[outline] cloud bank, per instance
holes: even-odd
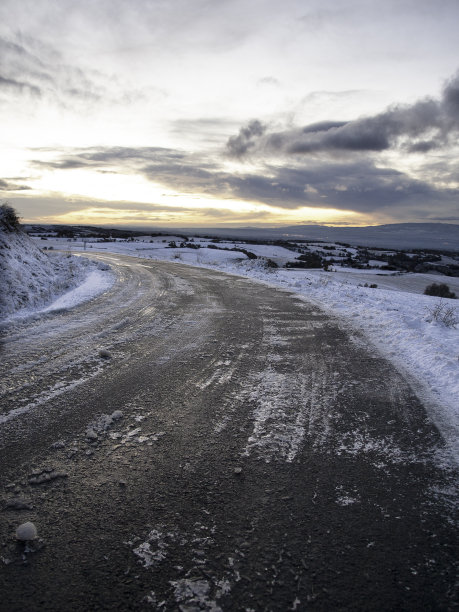
[[[269,132],[268,127],[258,120],[252,120],[247,126],[242,128],[237,136],[230,137],[226,145],[226,153],[231,157],[239,159],[248,155],[271,155],[275,154],[300,155],[328,154],[333,155],[346,155],[350,153],[378,153],[391,149],[400,149],[413,153],[425,153],[432,150],[442,148],[456,142],[459,130],[459,73],[446,83],[439,101],[432,98],[419,101],[412,105],[394,106],[379,114],[350,121],[324,121],[285,131]]]

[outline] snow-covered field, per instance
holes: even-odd
[[[38,244],[75,252],[85,251],[119,253],[156,260],[164,260],[215,269],[247,277],[295,292],[341,318],[348,326],[364,332],[369,343],[373,345],[413,380],[414,385],[430,410],[431,415],[458,459],[459,453],[459,325],[448,327],[432,317],[432,310],[439,304],[459,321],[459,300],[445,300],[423,295],[424,286],[433,282],[447,284],[459,295],[459,279],[429,274],[411,274],[395,275],[377,270],[358,270],[337,267],[335,272],[306,269],[267,268],[265,259],[250,260],[241,252],[205,248],[211,241],[195,237],[195,244],[199,244],[204,248],[168,248],[168,243],[174,239],[178,245],[182,239],[172,236],[157,238],[145,237],[142,241],[83,243],[54,238]],[[279,246],[241,244],[235,245],[280,263],[295,255]],[[217,247],[233,248],[235,243],[221,243]],[[365,285],[378,284],[377,289]]]

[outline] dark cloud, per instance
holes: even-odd
[[[173,149],[161,147],[141,147],[137,148],[125,147],[109,147],[111,148],[94,149],[81,153],[80,158],[89,162],[102,162],[113,163],[119,161],[133,160],[136,161],[153,161],[162,162],[165,160],[185,160],[186,154],[180,151]]]
[[[233,157],[240,158],[247,154],[251,149],[255,148],[257,141],[266,131],[266,126],[258,120],[253,120],[246,126],[241,128],[238,135],[230,137],[226,146],[228,154]]]
[[[436,148],[437,148],[437,143],[432,140],[428,141],[419,141],[408,146],[408,151],[411,153],[426,153]]]
[[[443,92],[442,106],[446,116],[451,120],[451,124],[457,128],[459,121],[459,72],[447,82]]]
[[[256,200],[288,209],[294,209],[305,205],[321,208],[333,208],[341,210],[351,210],[363,213],[373,213],[390,209],[395,216],[404,206],[449,206],[453,212],[459,197],[459,190],[438,189],[424,182],[414,180],[403,173],[390,169],[379,168],[368,161],[364,162],[333,164],[314,164],[305,168],[269,168],[268,176],[248,174],[241,177],[227,177],[227,183],[232,195],[241,199]]]
[[[266,164],[257,171],[238,174],[225,171],[214,159],[185,153],[177,150],[157,147],[135,148],[112,147],[79,151],[49,162],[37,162],[43,167],[67,169],[86,167],[96,171],[116,171],[121,174],[138,174],[179,194],[206,195],[223,200],[240,200],[263,203],[275,207],[293,210],[304,206],[350,210],[361,213],[377,214],[384,211],[396,218],[402,218],[406,211],[425,211],[425,215],[440,214],[447,216],[456,214],[459,190],[435,187],[433,183],[413,179],[404,173],[393,169],[379,167],[368,157],[324,162],[320,159],[308,158],[307,163],[290,165]],[[321,133],[327,133],[327,126],[323,123],[316,129]]]
[[[66,158],[56,161],[52,161],[32,160],[31,164],[39,168],[50,169],[59,169],[64,170],[84,168],[90,166],[91,164],[85,161],[77,159]]]
[[[459,190],[438,188],[426,182],[413,179],[402,172],[389,168],[379,168],[371,160],[328,163],[324,164],[317,160],[303,167],[267,166],[258,173],[235,174],[224,172],[216,166],[192,158],[182,159],[180,164],[174,163],[148,164],[141,171],[147,178],[182,193],[196,193],[208,195],[222,199],[235,199],[260,202],[281,208],[294,209],[306,206],[356,211],[362,213],[376,213],[386,210],[396,217],[405,209],[420,210],[424,208],[431,214],[436,208],[453,213],[457,208]]]
[[[226,153],[239,159],[248,153],[255,154],[326,154],[337,155],[345,153],[372,152],[378,153],[393,148],[397,148],[419,153],[446,146],[457,139],[459,128],[459,72],[445,86],[440,100],[426,99],[410,105],[392,107],[377,115],[350,121],[326,121],[287,131],[269,133],[259,121],[253,121],[246,127],[242,128],[237,136],[230,137],[226,146]]]
[[[11,182],[8,180],[0,179],[0,191],[21,191],[30,190],[31,188],[27,186],[23,185],[19,185]]]
[[[311,133],[326,132],[332,129],[336,128],[340,128],[346,125],[348,122],[332,121],[324,121],[311,124],[303,128],[303,133]]]
[[[107,166],[117,166],[123,163],[123,168],[120,167],[120,173],[127,173],[131,170],[134,171],[140,167],[144,167],[146,163],[154,162],[158,164],[163,164],[167,162],[174,165],[180,163],[185,157],[184,153],[173,149],[158,147],[142,147],[138,148],[122,147],[106,147],[102,148],[93,148],[77,151],[73,153],[61,155],[57,160],[33,160],[32,164],[39,168],[67,170],[85,168],[92,168],[102,170]]]

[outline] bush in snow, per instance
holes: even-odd
[[[459,322],[459,318],[453,306],[446,304],[441,298],[434,306],[426,308],[428,316],[428,320],[437,322],[442,324],[447,327],[454,328]]]
[[[287,262],[286,267],[291,268],[323,268],[323,261],[321,257],[316,253],[308,253],[301,255],[293,261]]]
[[[451,292],[449,286],[444,283],[433,283],[427,286],[424,291],[424,295],[434,296],[438,297],[445,298],[455,299],[456,297],[455,293]]]
[[[0,230],[11,232],[20,230],[20,223],[19,218],[15,210],[11,206],[4,202],[0,207]]]

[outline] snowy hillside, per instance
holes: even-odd
[[[22,314],[46,306],[62,295],[85,282],[91,274],[101,275],[106,266],[101,264],[95,263],[85,258],[54,253],[44,253],[36,245],[33,240],[28,237],[14,221],[14,211],[6,206],[0,206],[0,281],[1,285],[0,300],[0,321],[18,313]]]

